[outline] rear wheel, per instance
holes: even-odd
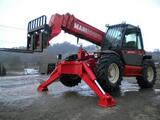
[[[105,91],[113,91],[118,89],[122,79],[122,64],[120,59],[117,55],[111,54],[105,54],[107,55],[103,55],[100,59],[97,64],[96,75],[97,79],[99,83]]]
[[[141,88],[149,88],[153,87],[154,83],[155,85],[156,77],[156,69],[153,61],[149,60],[144,60],[143,64],[142,75],[142,76],[137,77],[137,82]]]

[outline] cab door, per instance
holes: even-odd
[[[132,31],[127,31],[124,35],[122,47],[122,54],[123,58],[121,59],[123,59],[125,64],[128,65],[138,66],[142,65],[143,56],[145,53],[144,48],[143,50],[143,46],[141,32],[136,32],[138,31],[130,30]]]

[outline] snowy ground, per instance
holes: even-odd
[[[0,120],[51,120],[49,119],[56,120],[107,120],[105,119],[112,120],[160,120],[160,82],[159,77],[153,89],[149,89],[141,90],[138,86],[134,78],[124,78],[122,83],[120,92],[112,93],[112,97],[113,96],[117,102],[117,106],[110,108],[100,108],[97,104],[98,99],[94,93],[90,89],[86,84],[82,83],[75,87],[70,88],[63,86],[60,82],[56,82],[49,86],[49,92],[37,92],[37,88],[40,81],[45,80],[48,76],[34,75],[28,75],[26,76],[16,76],[0,77]]]

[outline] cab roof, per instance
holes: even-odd
[[[119,27],[131,29],[140,29],[139,26],[135,26],[130,24],[123,23],[119,24],[111,25],[107,26],[108,28]]]

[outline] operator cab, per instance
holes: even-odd
[[[106,26],[108,27],[104,41],[102,47],[102,51],[104,51],[109,50],[114,51],[122,56],[122,60],[125,64],[130,65],[138,66],[142,64],[142,61],[144,53],[143,42],[140,28],[132,25],[123,23],[124,24],[119,24],[110,26]]]

